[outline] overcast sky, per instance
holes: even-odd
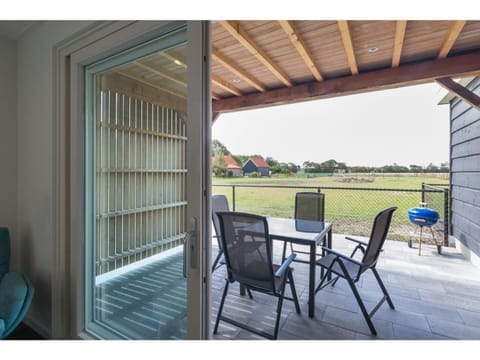
[[[446,92],[437,84],[427,84],[396,89],[341,97],[225,114],[220,115],[212,129],[213,138],[219,140],[234,154],[248,155],[255,154],[272,157],[281,162],[292,162],[301,166],[304,161],[322,162],[331,159],[346,163],[350,166],[381,166],[394,163],[407,166],[412,164],[426,166],[430,163],[438,165],[449,160],[449,105],[437,105]]]

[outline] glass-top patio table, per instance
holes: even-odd
[[[321,244],[329,248],[332,248],[332,224],[327,222],[319,221],[300,220],[284,218],[271,217],[267,217],[268,226],[271,239],[289,242],[296,244],[309,246],[309,261],[295,260],[295,261],[307,263],[309,266],[309,280],[308,313],[309,317],[314,317],[315,301],[316,247]]]

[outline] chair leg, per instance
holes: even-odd
[[[373,272],[376,279],[387,301],[391,309],[395,309],[394,305],[378,273],[375,268],[372,268],[372,272]]]
[[[295,306],[297,314],[299,314],[301,313],[297,295],[293,277],[291,270],[289,270],[288,273],[288,279],[290,286],[291,291]]]
[[[281,314],[284,297],[285,287],[286,284],[284,283],[282,287],[282,289],[277,305],[277,313],[275,326],[274,330],[273,339],[276,340],[278,335],[280,319],[281,319]]]
[[[285,262],[286,256],[287,242],[285,241],[283,245],[282,258],[282,264],[284,260]]]
[[[346,275],[345,277],[355,297],[364,317],[372,334],[376,337],[377,333],[369,314],[366,308],[354,283],[350,276]]]
[[[216,269],[216,267],[220,259],[223,254],[223,251],[219,251],[219,252],[216,257],[213,263],[212,268],[212,274]]]
[[[229,281],[227,279],[226,282],[220,305],[218,312],[213,334],[217,334],[219,323],[221,315],[226,297],[228,290],[229,285]]]

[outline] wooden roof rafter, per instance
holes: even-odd
[[[279,20],[279,23],[288,36],[291,42],[296,49],[311,72],[314,77],[317,81],[322,81],[323,77],[315,64],[313,58],[299,33],[295,29],[293,21],[283,20]]]
[[[347,59],[352,75],[356,75],[359,73],[352,41],[348,23],[348,21],[344,20],[339,20],[337,21],[341,36]]]
[[[174,74],[171,73],[165,70],[159,70],[158,67],[154,68],[148,65],[144,64],[139,61],[135,61],[134,64],[144,69],[160,76],[176,83],[184,87],[188,86],[187,85],[187,82]]]
[[[236,96],[242,96],[242,93],[237,89],[233,86],[231,85],[227,82],[221,79],[220,77],[213,74],[211,75],[212,81],[213,83]]]
[[[261,92],[265,92],[266,88],[256,79],[248,74],[237,65],[233,61],[222,54],[216,49],[212,47],[212,59],[220,64],[225,67],[232,72],[237,76],[242,79],[248,83],[256,89]]]
[[[442,78],[436,79],[436,82],[447,90],[452,92],[456,95],[464,100],[474,107],[480,110],[480,97],[471,91],[460,84],[456,82],[449,77]]]
[[[391,65],[393,68],[398,67],[400,63],[403,46],[405,38],[406,29],[407,25],[407,21],[405,20],[398,20],[397,22],[396,20],[396,25],[394,43],[394,48],[392,58],[392,65]]]
[[[293,86],[292,82],[284,72],[275,63],[248,34],[241,26],[238,21],[231,21],[223,20],[218,22],[238,41],[254,56],[274,74],[285,86],[289,87]]]
[[[394,68],[390,68],[361,73],[355,76],[347,76],[326,80],[321,82],[301,84],[290,88],[273,89],[265,93],[253,93],[239,97],[223,99],[213,102],[212,112],[224,112],[237,111],[283,104],[355,94],[421,84],[447,77],[460,77],[480,75],[480,51],[472,53],[405,65]]]
[[[453,21],[450,26],[446,37],[442,45],[438,54],[438,58],[441,59],[447,57],[450,51],[458,37],[462,31],[466,23],[466,20],[460,20],[456,21]]]
[[[177,65],[182,67],[186,69],[187,67],[185,60],[178,57],[173,56],[163,51],[160,54],[171,61]],[[217,100],[221,99],[221,96],[215,92],[211,91],[212,99]],[[232,89],[232,91],[236,91],[237,93],[241,95],[241,93],[237,91],[239,90]],[[218,85],[222,87],[224,86]],[[231,91],[227,89],[227,90],[231,92]]]
[[[161,91],[175,96],[184,99],[186,99],[186,95],[159,85],[151,81],[145,79],[139,76],[135,76],[122,70],[113,69],[112,71],[121,75],[144,84]]]

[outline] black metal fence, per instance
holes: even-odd
[[[398,210],[394,213],[388,238],[399,240],[410,240],[416,227],[408,220],[408,210],[413,207],[418,207],[423,201],[439,212],[442,229],[436,228],[437,234],[443,237],[443,244],[448,245],[449,218],[448,213],[448,190],[428,184],[424,184],[421,189],[399,189],[377,188],[343,187],[299,186],[264,185],[242,184],[230,184],[228,185],[213,185],[213,193],[226,195],[232,210],[253,213],[261,215],[292,218],[294,213],[294,203],[295,193],[301,191],[310,191],[321,192],[325,194],[325,220],[334,223],[334,232],[341,234],[352,234],[360,236],[369,236],[373,219],[380,210],[390,206],[397,206]]]

